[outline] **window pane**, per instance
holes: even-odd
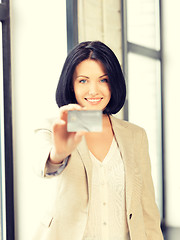
[[[128,60],[129,78],[128,82],[129,116],[129,121],[141,126],[146,130],[148,136],[149,144],[149,148],[152,167],[152,172],[155,188],[157,201],[159,208],[162,214],[162,178],[161,180],[162,172],[161,161],[162,157],[161,148],[161,99],[160,92],[161,94],[160,67],[160,63],[159,61],[140,56],[135,54],[129,53],[128,56]]]
[[[159,50],[160,46],[159,32],[159,0],[127,0],[127,29],[128,41],[134,43],[158,50]]]

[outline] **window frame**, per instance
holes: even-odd
[[[164,87],[163,82],[163,55],[162,34],[162,0],[159,0],[159,25],[160,29],[159,33],[160,39],[160,49],[158,50],[140,45],[128,41],[127,34],[127,1],[125,0],[121,0],[121,5],[122,13],[121,17],[122,29],[122,44],[123,54],[122,52],[123,59],[122,63],[124,75],[125,75],[127,88],[128,90],[128,53],[134,53],[141,56],[144,56],[150,59],[155,59],[160,61],[160,65],[161,77],[160,81],[161,87],[160,97],[161,99],[161,136],[162,150],[161,148],[162,156],[161,162],[162,164],[162,217],[162,228],[166,227],[165,226],[165,215],[166,217],[165,208],[165,169],[164,148],[164,98],[163,91]],[[127,95],[124,110],[124,119],[128,121],[129,117],[128,110],[128,97]]]
[[[14,190],[13,167],[13,157],[12,124],[12,89],[11,84],[12,86],[11,75],[11,60],[10,27],[10,5],[9,0],[2,0],[0,4],[0,20],[2,23],[2,43],[3,75],[3,110],[4,114],[3,119],[3,129],[1,134],[3,134],[3,141],[4,145],[2,151],[4,151],[4,159],[0,162],[4,161],[5,191],[2,193],[5,200],[5,209],[1,209],[2,212],[5,212],[5,220],[1,215],[2,237],[3,240],[14,240],[15,236],[14,231]],[[5,229],[5,231],[2,230]]]
[[[72,0],[66,0],[66,10],[67,32],[67,48],[68,54],[72,48],[76,45],[78,44],[78,24],[77,7],[77,0],[73,0],[73,3]]]

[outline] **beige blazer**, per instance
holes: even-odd
[[[160,216],[155,201],[155,197],[151,174],[151,169],[148,151],[148,143],[145,131],[141,128],[135,125],[118,119],[114,117],[110,117],[115,137],[119,146],[124,164],[125,169],[126,191],[126,209],[128,226],[131,240],[162,240],[163,238],[160,227]],[[88,149],[84,138],[72,154],[66,167],[60,175],[56,176],[57,180],[57,192],[52,209],[42,220],[32,240],[82,240],[85,229],[88,216],[88,208],[91,197],[91,189],[92,167]],[[52,146],[52,129],[53,118],[36,130],[38,143],[37,142],[38,149],[36,154],[37,158],[36,163],[37,171],[42,177],[46,175],[46,163],[49,152]]]

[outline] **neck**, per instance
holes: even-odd
[[[109,115],[105,114],[103,114],[102,123],[103,124],[103,128],[106,127],[107,127],[111,124],[110,123]]]

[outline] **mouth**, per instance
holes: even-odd
[[[85,98],[85,100],[92,104],[95,104],[93,105],[100,103],[103,98]]]

